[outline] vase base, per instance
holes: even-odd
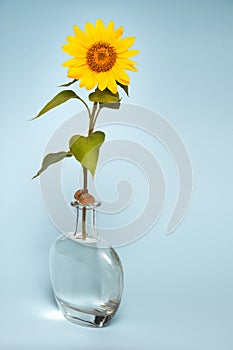
[[[84,311],[65,302],[57,298],[56,298],[58,305],[64,316],[69,321],[82,326],[93,327],[98,328],[105,327],[109,325],[114,315],[116,310],[113,310],[110,314],[109,310],[107,313],[101,313],[101,312],[97,310],[92,312],[88,311]]]

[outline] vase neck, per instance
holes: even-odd
[[[96,222],[96,207],[100,205],[100,203],[96,203],[91,205],[81,205],[77,202],[72,203],[72,205],[77,208],[76,209],[76,226],[75,230],[74,235],[84,240],[92,238],[97,238],[98,234],[97,235]]]

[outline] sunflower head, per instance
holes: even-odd
[[[126,87],[129,85],[130,81],[129,77],[125,70],[138,71],[135,67],[136,62],[132,61],[130,58],[136,55],[140,51],[128,49],[133,45],[136,37],[127,37],[122,39],[123,28],[114,29],[114,22],[110,21],[106,27],[102,20],[98,19],[95,26],[90,23],[86,23],[84,32],[76,26],[74,26],[74,36],[68,36],[67,39],[68,43],[62,46],[62,49],[67,53],[73,57],[64,63],[63,66],[68,67],[68,77],[80,81],[80,86],[90,90],[96,87],[101,91],[108,90],[113,94],[117,94],[117,84]]]

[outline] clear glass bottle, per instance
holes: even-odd
[[[56,239],[50,250],[50,256],[49,260],[51,281],[55,297],[59,307],[65,317],[69,320],[75,323],[87,326],[96,327],[102,327],[108,325],[116,312],[119,306],[121,299],[123,287],[123,271],[121,261],[115,250],[105,241],[98,237],[95,222],[96,208],[101,203],[95,203],[91,205],[80,205],[77,201],[71,204],[77,208],[77,225],[75,233],[69,233],[62,235]],[[83,219],[85,215],[85,222]]]

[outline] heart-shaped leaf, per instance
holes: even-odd
[[[106,89],[102,91],[97,88],[96,89],[94,93],[89,94],[89,100],[93,102],[106,103],[111,103],[120,102],[119,94],[118,93],[114,94],[109,90],[106,87]]]
[[[67,152],[61,151],[62,152],[52,153],[51,153],[45,156],[44,160],[43,160],[41,168],[37,173],[32,179],[36,178],[38,176],[51,165],[58,162],[62,160],[66,157],[71,157],[72,155],[72,153],[71,152]]]
[[[105,135],[102,131],[97,131],[87,137],[79,135],[75,135],[70,139],[69,143],[71,152],[75,157],[77,161],[78,161],[86,168],[90,171],[93,177],[95,172],[98,160],[99,154],[99,150],[101,146],[105,139]]]
[[[39,117],[48,112],[48,111],[73,98],[76,98],[82,101],[83,103],[83,101],[74,91],[70,90],[66,90],[59,92],[53,99],[49,101],[37,115],[33,118],[30,120],[33,120]]]

